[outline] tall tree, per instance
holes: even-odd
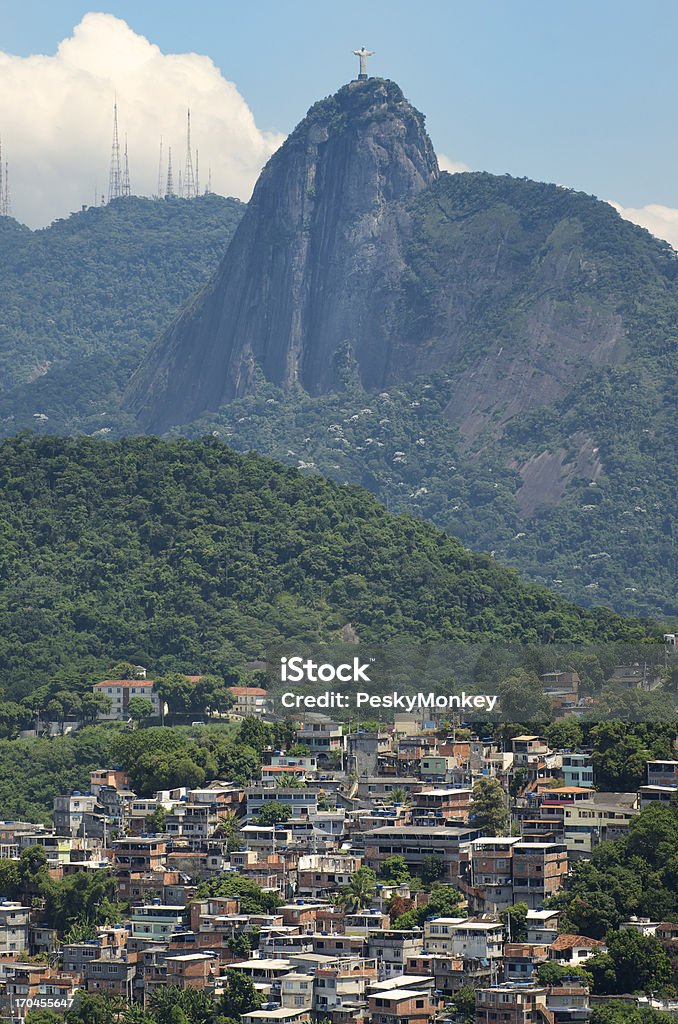
[[[421,874],[422,881],[427,888],[440,881],[444,877],[445,871],[445,864],[443,858],[436,854],[428,854],[422,859]]]
[[[352,912],[359,911],[370,905],[376,890],[376,874],[369,868],[363,865],[352,875],[348,886],[343,889],[341,895],[341,901],[347,909]]]
[[[392,882],[398,884],[411,880],[411,874],[406,862],[402,855],[397,854],[387,858],[381,863],[379,871],[379,879]]]
[[[545,723],[552,717],[552,706],[550,701],[544,693],[542,684],[536,672],[529,672],[520,668],[515,670],[499,684],[499,707],[504,721],[520,723]]]
[[[508,813],[506,796],[499,781],[493,778],[481,778],[473,785],[473,800],[471,809],[470,820],[474,827],[480,828],[486,835],[497,836],[504,835],[508,826]]]
[[[135,696],[129,700],[128,711],[130,718],[139,725],[141,725],[152,718],[154,714],[154,708],[152,702],[142,697]]]
[[[504,931],[506,938],[513,942],[525,942],[527,938],[527,917],[528,907],[526,903],[521,901],[500,912],[499,916],[504,926]]]
[[[263,1000],[255,988],[251,979],[235,970],[227,970],[223,994],[219,1002],[219,1011],[226,1017],[240,1020],[243,1014],[248,1013],[259,1008]]]

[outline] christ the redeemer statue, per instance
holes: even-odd
[[[373,55],[375,51],[368,51],[364,46],[359,50],[353,50],[354,55],[358,56],[360,61],[360,72],[358,78],[359,81],[367,80],[368,77],[367,72],[367,58]]]

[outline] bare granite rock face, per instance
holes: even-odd
[[[457,424],[470,448],[494,441],[511,421],[528,411],[553,406],[592,368],[619,366],[633,349],[628,339],[638,310],[673,293],[674,260],[670,250],[593,197],[553,185],[484,173],[441,174],[423,120],[394,82],[372,79],[351,83],[314,107],[263,169],[250,202],[214,279],[183,311],[138,368],[127,389],[126,402],[144,431],[160,432],[188,422],[254,390],[258,377],[285,389],[300,387],[313,396],[350,384],[375,391],[444,369],[450,392],[444,415]]]
[[[245,214],[214,280],[182,313],[135,374],[126,398],[143,426],[157,431],[188,420],[250,390],[257,365],[268,380],[285,387],[299,384],[311,393],[322,393],[334,386],[346,360],[354,362],[366,387],[378,386],[389,376],[388,331],[397,284],[402,267],[399,203],[428,188],[439,176],[437,160],[424,126],[424,118],[405,100],[397,84],[379,79],[350,83],[333,96],[315,105],[263,170]]]

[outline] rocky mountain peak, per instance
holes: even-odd
[[[312,394],[333,388],[348,358],[368,385],[381,383],[385,366],[373,366],[376,321],[364,311],[371,301],[378,269],[402,265],[395,207],[430,186],[439,176],[437,160],[425,129],[423,116],[409,104],[397,84],[380,79],[352,82],[314,106],[262,170],[247,211],[212,283],[179,317],[135,374],[127,398],[144,426],[157,431],[188,420],[250,390],[258,367],[269,380],[286,387],[299,384]],[[373,306],[377,321],[381,311]]]

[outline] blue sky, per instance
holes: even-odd
[[[351,49],[364,44],[376,51],[371,72],[398,81],[408,98],[425,113],[436,150],[471,167],[559,182],[633,207],[655,202],[678,208],[678,141],[676,137],[678,5],[674,0],[567,0],[478,0],[402,0],[330,3],[305,0],[257,0],[253,2],[109,2],[100,7],[78,2],[25,0],[21,4],[5,5],[0,46],[5,52],[23,56],[43,52],[51,55],[87,11],[101,10],[125,19],[131,28],[168,52],[193,51],[210,56],[252,109],[258,129],[288,133],[313,101],[333,91],[356,74]]]

